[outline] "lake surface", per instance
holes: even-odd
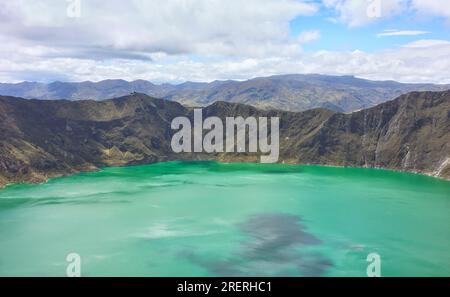
[[[107,168],[102,171],[55,179],[40,185],[14,185],[0,191],[0,276],[66,276],[66,257],[70,252],[81,255],[81,276],[366,276],[367,256],[374,252],[381,256],[381,272],[383,276],[450,276],[450,182],[423,176],[382,170],[304,166],[252,164],[221,164],[213,162],[172,162],[123,168]]]

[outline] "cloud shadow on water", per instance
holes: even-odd
[[[307,251],[306,247],[320,245],[322,242],[312,234],[308,232],[302,222],[302,217],[286,214],[261,214],[250,217],[236,227],[244,234],[246,239],[240,243],[239,247],[225,259],[213,260],[205,259],[193,251],[186,251],[181,255],[193,263],[204,268],[211,274],[221,276],[323,276],[333,264],[329,259],[320,253]]]

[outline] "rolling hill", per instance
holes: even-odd
[[[107,80],[96,83],[90,82],[71,83],[63,82],[56,82],[48,84],[27,82],[16,84],[0,84],[0,95],[19,97],[29,99],[67,99],[72,101],[79,100],[103,100],[128,95],[134,92],[143,93],[150,96],[175,101],[187,106],[207,106],[218,101],[247,104],[262,109],[276,109],[290,111],[302,111],[315,108],[325,108],[340,112],[350,112],[371,107],[395,98],[403,94],[414,91],[441,91],[450,89],[450,85],[416,84],[405,84],[392,81],[373,81],[347,76],[303,75],[281,75],[277,76],[257,78],[245,81],[216,81],[209,83],[202,83],[188,82],[176,85],[168,84],[157,85],[148,81],[140,80],[129,82],[122,80]]]

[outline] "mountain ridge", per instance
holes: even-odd
[[[105,166],[124,166],[176,160],[214,160],[226,162],[258,162],[258,154],[176,154],[172,152],[170,144],[174,132],[170,126],[172,119],[179,116],[193,117],[193,109],[174,102],[138,93],[105,101],[29,100],[20,98],[0,96],[0,186],[16,182],[42,182],[50,178],[79,172],[96,170]],[[226,102],[216,102],[203,109],[204,117],[215,116],[223,119],[228,116],[263,116],[280,118],[280,162],[294,164],[310,164],[378,168],[382,168],[421,173],[450,180],[450,91],[440,92],[413,92],[377,106],[349,114],[340,113],[321,108],[300,112],[291,112],[276,110],[261,110],[249,105]]]
[[[350,76],[332,76],[316,74],[289,74],[266,77],[259,77],[242,81],[229,80],[206,83],[202,82],[186,82],[179,84],[155,84],[149,81],[143,80],[128,81],[119,79],[94,82],[87,81],[74,83],[57,81],[50,84],[26,82],[15,84],[0,84],[0,95],[20,97],[30,99],[54,100],[58,99],[77,100],[101,100],[120,97],[135,92],[146,94],[150,96],[175,101],[190,106],[207,106],[216,101],[223,101],[248,104],[263,109],[274,109],[300,111],[323,107],[340,112],[350,112],[371,107],[393,99],[405,93],[413,91],[442,91],[450,89],[450,85],[418,84],[399,83],[394,81],[373,81]]]

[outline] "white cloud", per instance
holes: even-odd
[[[422,15],[427,15],[443,17],[447,18],[450,22],[450,4],[448,0],[412,0],[412,6],[417,12],[418,13]]]
[[[424,39],[422,40],[418,40],[404,45],[404,47],[409,48],[427,48],[443,46],[443,47],[448,46],[450,46],[450,42],[445,40],[438,40],[428,39]]]
[[[422,35],[430,33],[431,32],[416,30],[398,30],[400,31],[394,30],[387,30],[383,32],[378,34],[377,33],[377,37],[396,36],[413,36]]]
[[[337,19],[351,27],[367,25],[383,19],[402,14],[402,15],[409,14],[419,16],[434,16],[446,18],[450,23],[450,6],[448,0],[322,0],[325,7],[334,9],[337,14]]]
[[[319,39],[322,32],[315,30],[304,31],[297,36],[290,35],[289,21],[299,16],[313,14],[317,11],[316,2],[304,0],[154,0],[150,1],[140,0],[82,0],[81,19],[69,19],[66,14],[67,2],[60,0],[17,0],[0,2],[0,81],[35,80],[39,81],[62,80],[79,81],[90,80],[95,81],[118,78],[130,80],[146,79],[158,82],[209,81],[220,79],[247,79],[251,77],[290,73],[316,73],[360,76],[371,79],[391,79],[406,82],[425,82],[450,83],[450,43],[443,40],[420,40],[397,48],[370,53],[361,51],[332,51],[304,52],[299,45]],[[325,4],[339,11],[339,19],[352,26],[373,22],[364,14],[367,8],[358,4],[366,0],[324,0]],[[392,0],[382,10],[394,14],[403,2],[398,0]],[[383,33],[403,32],[390,30]]]
[[[310,31],[305,31],[301,32],[298,38],[299,43],[303,44],[312,42],[316,40],[320,39],[321,35],[320,30],[308,30]]]
[[[337,12],[339,20],[351,27],[361,26],[376,22],[381,19],[390,17],[403,11],[407,8],[407,0],[322,0],[325,7],[334,9]]]
[[[117,0],[81,0],[81,18],[69,18],[66,13],[68,2],[61,0],[16,0],[0,2],[0,35],[26,46],[49,44],[58,49],[63,57],[72,57],[71,52],[75,50],[80,55],[84,54],[89,58],[94,54],[100,57],[123,56],[125,52],[138,55],[163,52],[169,54],[232,55],[265,56],[275,54],[291,54],[293,50],[297,50],[296,41],[289,34],[289,22],[298,16],[314,14],[317,10],[317,5],[308,1],[296,0],[179,0],[131,0],[127,1]]]
[[[252,77],[291,73],[318,73],[336,75],[354,75],[365,78],[379,80],[395,80],[403,82],[421,82],[450,83],[448,72],[450,68],[450,42],[440,41],[420,41],[397,48],[371,53],[360,51],[332,51],[304,52],[294,56],[276,57],[219,59],[214,61],[196,61],[186,56],[173,60],[169,57],[163,58],[157,63],[150,63],[139,60],[129,60],[99,61],[83,59],[57,58],[45,60],[37,59],[33,61],[11,60],[0,60],[0,80],[9,80],[14,77],[22,81],[26,75],[41,75],[48,77],[50,69],[58,69],[51,73],[55,79],[60,77],[64,80],[82,81],[87,80],[95,81],[118,78],[130,80],[141,79],[146,79],[158,82],[167,81],[175,82],[188,81],[210,81],[218,79],[247,79]]]

